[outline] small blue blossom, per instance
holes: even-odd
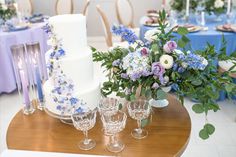
[[[178,69],[178,73],[182,73],[186,70],[182,67],[179,67]]]
[[[60,111],[62,110],[62,106],[60,105],[59,105],[55,108]]]
[[[76,108],[76,113],[83,113],[83,110],[80,106],[77,110]]]
[[[78,100],[77,98],[71,98],[70,101],[71,105],[77,104]]]
[[[178,64],[175,63],[173,66],[173,70],[176,71],[177,71],[178,67]]]
[[[121,63],[120,59],[116,59],[118,60],[113,61],[112,66],[114,66],[118,67]]]
[[[175,84],[171,84],[173,85],[171,86],[173,90],[178,91],[179,89],[179,88],[178,84],[174,83]]]
[[[139,39],[138,38],[137,36],[133,31],[122,25],[118,26],[113,26],[112,29],[112,33],[114,33],[116,35],[122,36],[120,37],[125,40],[130,44],[136,43],[134,42]]]

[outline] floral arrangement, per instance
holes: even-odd
[[[224,0],[206,0],[205,3],[205,9],[208,13],[212,14],[210,13],[213,13],[218,15],[219,14],[225,13],[226,9],[226,4]]]
[[[170,3],[171,9],[177,11],[177,12],[181,12],[186,10],[186,0],[171,0]],[[190,9],[194,11],[195,11],[199,2],[200,1],[194,0],[190,0]]]
[[[86,103],[82,100],[76,97],[74,93],[74,90],[75,86],[72,80],[66,76],[61,68],[60,63],[60,59],[64,57],[66,54],[61,43],[61,39],[60,41],[57,36],[53,30],[53,27],[48,24],[46,24],[43,28],[46,33],[48,34],[49,38],[48,43],[51,47],[50,54],[47,63],[47,65],[49,72],[50,79],[52,80],[54,87],[51,92],[51,96],[53,100],[56,104],[58,104],[56,109],[60,111],[62,116],[66,114],[71,114],[74,112],[87,112],[89,109]]]
[[[16,15],[16,10],[13,4],[14,3],[10,3],[4,4],[0,3],[0,20],[1,18],[4,22],[9,19]]]
[[[207,45],[205,50],[193,52],[185,49],[190,40],[185,36],[188,32],[186,28],[179,27],[178,32],[182,37],[177,40],[172,33],[175,28],[167,31],[165,22],[166,18],[166,13],[163,11],[159,13],[160,18],[158,22],[159,24],[158,29],[148,31],[145,35],[146,41],[144,42],[137,40],[138,38],[134,33],[124,26],[113,26],[112,30],[115,34],[119,35],[130,43],[130,47],[128,48],[115,47],[107,52],[99,52],[93,47],[93,55],[94,61],[102,62],[102,65],[108,73],[108,81],[104,82],[101,92],[105,97],[113,93],[120,97],[125,98],[129,101],[133,101],[139,97],[143,97],[146,99],[165,99],[166,95],[162,88],[171,85],[182,103],[184,103],[184,96],[190,97],[198,102],[193,106],[193,110],[197,113],[203,113],[207,114],[211,110],[215,112],[220,109],[216,100],[218,99],[220,91],[225,91],[228,95],[236,94],[236,87],[229,75],[229,71],[222,74],[217,72],[216,60],[226,60],[231,59],[236,54],[234,53],[230,56],[226,56],[225,48],[222,48],[221,52],[216,52],[214,46]],[[204,126],[199,134],[202,139],[206,139],[213,133],[215,129],[213,125],[206,121]]]

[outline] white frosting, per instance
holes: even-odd
[[[89,86],[83,90],[75,91],[75,96],[80,99],[87,103],[88,107],[91,109],[93,109],[97,107],[101,98],[100,91],[100,83],[97,81],[95,81],[89,84],[91,85]],[[50,81],[46,81],[44,85],[44,92],[45,96],[46,104],[45,103],[47,109],[51,112],[57,115],[60,115],[61,113],[57,108],[58,104],[56,104],[53,100],[51,95],[51,91],[53,88],[52,83],[51,85]],[[66,116],[71,116],[69,115],[63,115]]]
[[[71,15],[61,15],[50,18],[49,21],[50,25],[52,25],[55,32],[58,38],[62,40],[62,46],[65,51],[65,56],[60,59],[59,62],[62,70],[66,75],[66,77],[72,80],[75,86],[73,96],[86,102],[89,108],[93,109],[98,106],[101,96],[100,90],[100,86],[99,80],[94,78],[94,74],[92,56],[92,52],[87,45],[86,26],[86,19],[83,15],[77,14]],[[53,79],[49,77],[49,80],[45,82],[44,87],[44,91],[46,103],[45,106],[49,111],[55,114],[60,115],[60,111],[56,109],[58,105],[53,101],[51,92],[53,88]],[[50,50],[47,54],[48,55],[50,54]]]
[[[63,48],[67,54],[68,55],[76,54],[80,53],[80,54],[84,53],[83,50],[87,48],[87,40],[86,21],[86,17],[81,14],[66,14],[64,15],[60,15],[52,17],[49,20],[49,24],[53,26],[53,29],[57,36],[61,41],[63,46]]]
[[[61,67],[68,78],[72,79],[75,85],[78,90],[82,89],[87,88],[87,86],[93,82],[94,78],[93,74],[94,74],[93,68],[92,55],[91,51],[87,51],[82,55],[79,54],[71,56],[66,56],[61,59],[60,62]],[[88,53],[89,52],[91,53]]]

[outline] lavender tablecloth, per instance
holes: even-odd
[[[38,23],[40,24],[34,24],[28,29],[20,31],[12,32],[2,32],[0,29],[0,94],[3,93],[9,93],[13,91],[17,88],[16,86],[16,82],[13,69],[11,57],[11,52],[10,48],[12,45],[29,43],[34,42],[38,42],[40,43],[41,53],[44,54],[48,49],[47,42],[47,37],[46,33],[42,30],[43,23]],[[44,58],[43,68],[44,67],[42,71],[45,76],[47,75],[46,71],[45,60]]]

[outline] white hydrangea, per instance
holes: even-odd
[[[202,64],[205,65],[206,68],[208,64],[208,62],[203,56],[202,58]],[[204,68],[200,69],[202,70],[206,69]]]
[[[151,68],[149,64],[149,58],[146,56],[140,55],[142,54],[138,51],[130,53],[125,57],[124,57],[122,61],[123,61],[122,67],[125,71],[126,69],[126,74],[130,76],[132,76],[134,74],[141,73],[139,72],[147,71]]]
[[[224,1],[222,0],[216,0],[214,4],[214,7],[217,8],[222,8],[224,5]]]
[[[157,38],[157,34],[160,34],[161,33],[160,30],[154,29],[150,29],[152,30],[148,30],[145,34],[144,38],[148,41],[152,42],[153,41]]]
[[[160,57],[160,64],[166,69],[171,69],[173,67],[174,61],[173,57],[169,55],[165,55],[167,54],[163,55]]]

